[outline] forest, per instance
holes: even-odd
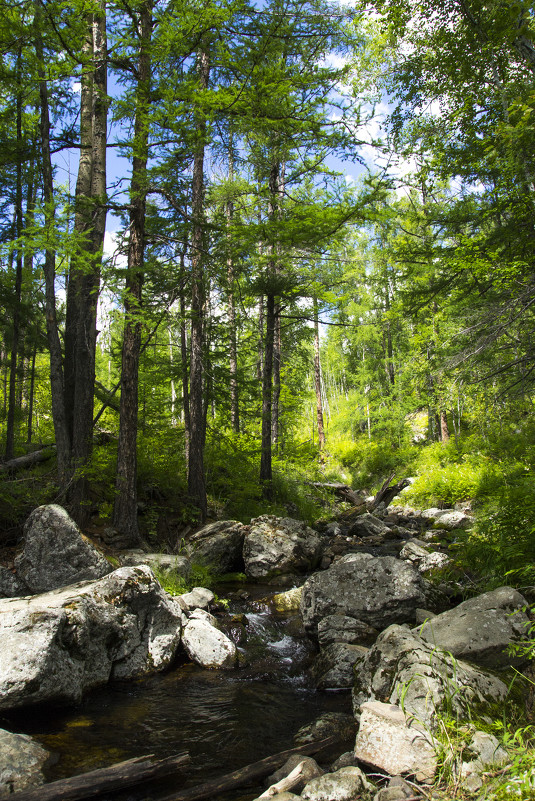
[[[505,582],[520,587],[534,583],[534,391],[535,53],[532,4],[470,0],[375,0],[345,4],[308,0],[1,0],[0,154],[0,390],[1,446],[0,526],[3,545],[15,543],[26,515],[39,503],[62,502],[84,530],[113,526],[130,545],[148,541],[154,550],[178,549],[183,531],[211,519],[247,519],[267,511],[312,521],[329,514],[330,497],[311,484],[336,480],[373,493],[390,476],[414,478],[406,502],[420,507],[470,502],[478,519],[477,538],[466,542],[463,557],[490,586]]]

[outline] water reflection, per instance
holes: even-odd
[[[351,711],[348,695],[315,693],[307,684],[305,668],[310,656],[310,645],[290,618],[273,617],[266,608],[247,615],[248,644],[244,654],[245,665],[233,671],[208,671],[188,663],[177,666],[172,671],[135,682],[112,684],[91,692],[75,710],[33,710],[18,714],[11,719],[9,728],[34,735],[50,750],[58,754],[58,760],[49,770],[49,780],[65,777],[145,754],[154,754],[160,758],[185,751],[190,753],[191,763],[187,771],[186,784],[196,784],[292,746],[293,737],[299,728],[325,711]]]

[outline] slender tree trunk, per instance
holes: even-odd
[[[55,252],[52,245],[45,247],[43,271],[45,279],[45,310],[47,337],[50,356],[50,374],[52,405],[52,413],[56,443],[58,478],[60,487],[65,488],[68,480],[70,460],[70,442],[64,404],[64,382],[62,352],[56,310],[55,285]],[[45,231],[47,241],[54,242],[54,219],[53,176],[50,145],[50,126],[47,82],[45,78],[42,41],[40,31],[40,8],[37,4],[35,19],[36,38],[35,43],[39,76],[40,118],[40,132],[41,138]]]
[[[281,383],[282,347],[281,324],[281,305],[280,300],[274,304],[275,321],[273,359],[273,386],[271,432],[273,449],[278,453],[280,442],[280,405]],[[280,215],[280,204],[284,190],[285,176],[285,165],[281,163],[276,163],[272,171],[270,185],[273,198],[272,203],[272,216],[277,219]],[[274,259],[273,274],[277,276],[280,272],[280,265],[278,259]],[[275,244],[275,251],[279,251],[280,247]]]
[[[384,292],[386,319],[384,332],[385,338],[385,368],[388,384],[393,387],[395,384],[395,371],[393,353],[393,346],[391,326],[389,314],[391,308],[390,293],[390,285],[388,273],[388,267],[386,264],[383,278],[384,280]],[[382,244],[386,248],[386,241]]]
[[[265,300],[264,295],[261,295],[259,299],[258,308],[258,343],[257,358],[256,373],[258,381],[262,381],[264,370],[264,318]]]
[[[444,444],[448,442],[450,438],[450,436],[447,418],[447,413],[443,408],[440,412],[440,426],[441,440]]]
[[[280,440],[280,410],[281,376],[282,345],[281,328],[281,307],[280,303],[275,303],[274,316],[274,332],[273,355],[273,379],[271,431],[272,445],[276,453],[278,452]]]
[[[6,421],[6,436],[5,457],[6,461],[12,459],[14,455],[14,443],[17,376],[21,321],[21,305],[23,266],[23,256],[21,240],[23,225],[22,154],[18,152],[16,170],[15,219],[15,232],[18,240],[17,245],[13,310],[12,335],[10,362],[7,420]],[[22,100],[21,49],[19,48],[16,67],[17,79],[16,122],[18,148],[22,146],[22,115],[23,107]]]
[[[316,402],[316,414],[318,433],[318,440],[320,452],[324,449],[325,443],[325,436],[321,384],[321,372],[320,349],[318,303],[317,298],[314,294],[313,303],[314,325],[314,379]]]
[[[145,239],[147,168],[148,155],[151,60],[150,50],[152,31],[152,1],[148,0],[140,5],[138,28],[139,37],[138,80],[136,91],[132,170],[130,194],[128,261],[124,303],[125,314],[122,355],[120,413],[116,487],[116,498],[112,524],[135,543],[140,541],[137,516],[137,461],[138,383],[142,319],[142,297]]]
[[[180,292],[180,312],[181,316],[180,329],[181,372],[182,374],[182,392],[183,414],[185,441],[185,453],[186,465],[189,461],[189,446],[191,425],[190,420],[189,386],[187,330],[186,319],[186,305],[183,291]],[[181,260],[183,268],[184,257],[182,254]]]
[[[2,376],[3,392],[2,415],[2,419],[5,419],[7,414],[8,385],[7,353],[2,345],[1,352]]]
[[[234,290],[235,278],[232,251],[231,234],[229,229],[227,237],[229,248],[229,252],[227,260],[228,302],[229,336],[229,363],[230,385],[230,407],[231,425],[234,432],[239,434],[240,428],[238,370],[236,314]],[[234,215],[234,206],[232,199],[228,198],[226,211],[228,228],[230,229]],[[232,146],[232,137],[229,146],[229,182],[234,180],[234,168]]]
[[[262,386],[262,416],[260,481],[263,486],[263,496],[269,499],[272,494],[272,453],[271,430],[272,395],[273,351],[275,328],[275,296],[271,293],[266,294],[265,321],[264,364]]]
[[[206,125],[202,111],[198,111],[196,128],[198,136],[194,159],[192,185],[192,217],[193,221],[191,267],[191,333],[190,380],[189,384],[190,400],[190,435],[188,461],[188,493],[199,510],[201,521],[206,518],[207,510],[204,464],[205,421],[203,395],[204,316],[205,291],[204,287],[203,250],[204,228],[203,224],[204,204],[204,158],[206,131]],[[200,89],[208,88],[210,68],[209,57],[205,49],[201,49],[198,54],[198,72]]]
[[[177,422],[176,417],[176,404],[177,396],[174,377],[173,339],[171,328],[169,325],[168,329],[169,351],[169,360],[171,377],[170,384],[171,403],[170,405],[172,426],[175,426]]]
[[[278,272],[277,257],[277,243],[273,242],[271,246],[271,256],[268,268],[267,282],[268,288],[266,296],[264,351],[262,385],[262,432],[260,474],[264,497],[269,498],[272,494],[272,455],[273,429],[273,383],[274,369],[280,371],[280,346],[277,340],[277,319],[281,316],[277,312],[277,306],[274,287],[276,276]],[[271,221],[277,220],[279,213],[279,202],[282,183],[280,162],[276,161],[272,164],[269,177],[270,200],[268,214]],[[276,434],[278,439],[278,397],[277,400],[277,423]],[[280,392],[280,372],[278,372],[278,383]],[[279,363],[274,365],[277,354]]]
[[[28,423],[27,430],[27,438],[26,440],[27,444],[31,444],[33,435],[33,424],[34,402],[35,378],[35,373],[37,349],[35,345],[32,354],[30,373],[30,381],[28,397],[28,412],[27,419]]]

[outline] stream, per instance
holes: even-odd
[[[239,647],[243,664],[235,670],[207,670],[186,661],[180,662],[170,671],[136,681],[116,682],[91,691],[76,708],[23,710],[2,719],[0,726],[32,735],[55,755],[55,762],[48,767],[47,780],[51,781],[102,767],[137,756],[152,754],[160,758],[187,751],[192,759],[180,778],[147,785],[122,797],[138,801],[183,787],[195,785],[293,746],[293,738],[300,727],[313,721],[325,711],[351,713],[349,693],[317,693],[307,679],[307,668],[315,651],[301,627],[299,615],[276,613],[265,597],[275,590],[256,586],[248,589],[253,600],[231,600],[229,613],[246,615],[246,643]],[[254,798],[255,794],[246,796],[235,793],[233,798]]]

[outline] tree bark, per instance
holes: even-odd
[[[139,44],[138,67],[138,79],[136,91],[132,170],[130,193],[130,230],[124,304],[125,308],[125,320],[123,336],[121,380],[120,417],[116,485],[116,500],[114,505],[113,524],[120,532],[130,537],[132,544],[139,542],[139,533],[137,515],[137,461],[138,383],[142,319],[142,299],[145,235],[148,148],[149,142],[149,119],[151,60],[150,48],[152,33],[152,0],[148,0],[140,5],[138,26]]]
[[[14,454],[14,444],[16,397],[18,359],[20,338],[21,316],[20,312],[22,292],[23,262],[23,254],[21,241],[23,225],[22,154],[20,151],[17,155],[15,199],[15,232],[17,239],[17,248],[15,264],[15,280],[13,304],[12,339],[11,345],[6,433],[5,460],[12,459]],[[21,64],[22,52],[19,46],[16,65],[17,85],[16,116],[17,143],[19,150],[22,146],[22,83]]]
[[[449,442],[450,435],[447,418],[447,412],[443,408],[440,412],[440,426],[441,442],[445,443]]]
[[[97,334],[96,323],[102,254],[106,219],[107,66],[106,17],[106,0],[99,0],[99,11],[89,15],[87,22],[87,54],[89,61],[86,76],[83,68],[81,110],[81,153],[76,195],[75,229],[83,239],[82,255],[71,264],[66,325],[66,367],[69,371],[66,382],[67,402],[66,411],[71,433],[73,468],[83,467],[91,459],[92,445],[96,343]],[[81,526],[89,522],[88,482],[84,475],[76,475],[68,495],[73,515]]]
[[[79,801],[135,786],[148,781],[162,778],[179,772],[189,760],[189,755],[180,755],[154,761],[151,756],[144,756],[128,760],[108,767],[95,770],[68,778],[55,781],[42,786],[20,791],[19,797],[20,801]]]
[[[270,499],[272,492],[272,451],[271,428],[273,359],[275,324],[275,296],[270,292],[266,295],[265,316],[265,329],[262,386],[262,415],[261,448],[260,480],[264,497]]]
[[[47,338],[50,357],[50,372],[52,413],[57,451],[57,466],[59,487],[65,487],[68,480],[70,460],[70,443],[64,401],[64,381],[62,351],[56,309],[55,286],[55,252],[53,247],[47,243],[54,240],[55,214],[53,192],[53,176],[50,145],[50,127],[48,93],[48,87],[45,77],[42,40],[40,30],[41,7],[36,4],[35,25],[35,46],[38,65],[40,109],[40,126],[44,203],[45,249],[43,270],[45,279],[45,309]]]
[[[293,754],[311,755],[338,743],[338,738],[332,736],[323,740],[289,749],[261,760],[201,785],[164,797],[161,801],[200,801],[207,798],[214,798],[227,791],[236,789],[266,776],[283,765]]]
[[[277,454],[279,448],[280,434],[280,410],[281,376],[282,345],[281,328],[281,307],[280,303],[275,303],[274,312],[274,331],[273,354],[273,382],[271,421],[271,436],[273,448]]]
[[[264,325],[265,299],[264,295],[261,295],[258,304],[258,342],[257,355],[256,374],[258,381],[262,382],[264,371],[264,350],[263,346],[264,340]]]
[[[314,294],[313,303],[314,325],[314,379],[316,402],[316,413],[318,433],[318,440],[320,453],[324,449],[325,443],[325,437],[323,411],[321,385],[321,370],[320,351],[319,328],[319,317],[317,296]]]
[[[262,419],[260,480],[264,497],[268,499],[272,496],[272,454],[273,432],[273,384],[274,362],[277,350],[276,336],[277,332],[277,306],[275,292],[276,276],[278,271],[276,258],[277,248],[277,242],[271,242],[271,257],[267,268],[264,349],[262,383]],[[275,221],[279,214],[279,196],[281,189],[281,165],[279,161],[273,161],[269,177],[269,187],[270,197],[268,213],[270,221]],[[278,399],[277,402],[277,427],[276,434],[278,438]],[[281,366],[275,364],[275,370]],[[279,390],[280,388],[280,373],[279,375]]]
[[[207,503],[205,482],[204,457],[205,421],[203,395],[204,317],[205,292],[204,287],[203,250],[204,228],[203,224],[204,206],[204,160],[206,129],[206,124],[202,111],[197,110],[197,121],[196,125],[197,141],[194,159],[192,185],[192,216],[193,222],[192,235],[191,274],[191,320],[189,397],[190,401],[190,432],[188,462],[188,491],[190,497],[199,510],[201,522],[205,520],[207,513]],[[209,55],[205,48],[200,48],[197,65],[200,90],[207,90],[210,70]]]
[[[189,385],[188,362],[187,327],[186,322],[186,305],[183,291],[180,292],[180,312],[181,316],[180,327],[180,339],[182,386],[182,397],[185,443],[185,453],[186,465],[189,461],[189,445],[191,425],[190,420]],[[181,255],[181,259],[182,265],[185,258]]]
[[[30,379],[28,397],[27,429],[26,443],[31,445],[33,434],[33,422],[34,402],[35,380],[35,371],[36,363],[37,347],[34,346],[32,353],[30,372]]]
[[[227,261],[228,301],[229,339],[230,409],[231,425],[234,432],[239,434],[240,428],[238,372],[237,338],[235,298],[234,293],[235,275],[232,251],[231,233],[229,229],[227,237],[229,251]],[[234,205],[230,197],[227,201],[227,225],[230,230],[234,214]],[[229,181],[234,180],[234,168],[231,137],[229,148]]]

